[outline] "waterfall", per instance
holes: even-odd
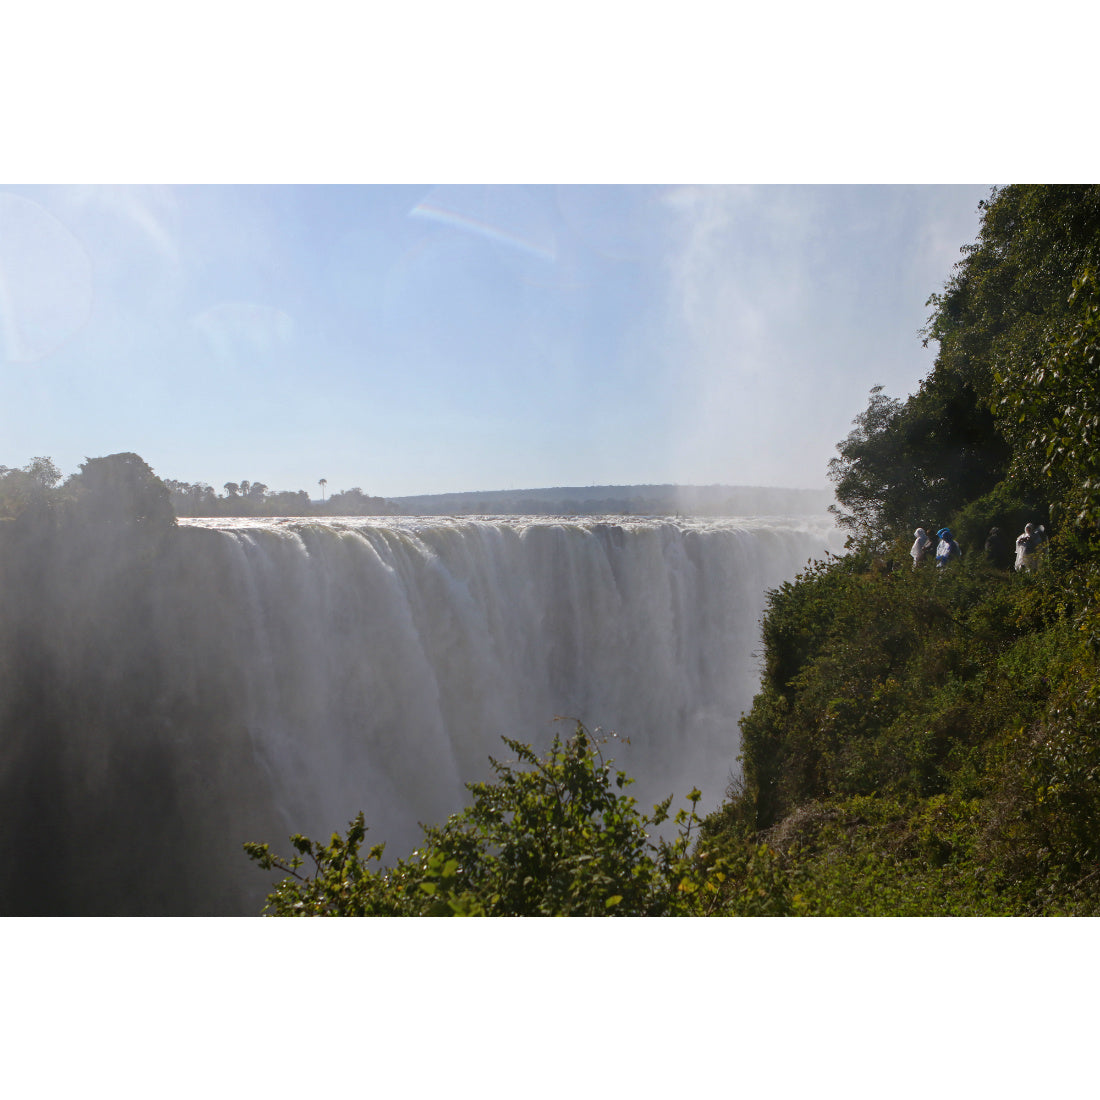
[[[150,559],[127,574],[123,621],[106,623],[110,610],[53,592],[54,611],[21,627],[40,634],[19,668],[65,695],[40,723],[24,689],[22,707],[7,707],[0,793],[13,802],[0,825],[27,831],[44,811],[57,814],[47,834],[61,850],[56,880],[34,869],[40,912],[257,913],[270,882],[241,853],[243,840],[265,840],[284,853],[292,831],[323,839],[364,810],[370,844],[385,840],[391,858],[407,854],[420,838],[418,823],[439,823],[466,803],[465,782],[489,777],[489,756],[508,758],[502,734],[544,750],[556,731],[568,735],[574,719],[617,736],[603,751],[638,782],[631,790],[644,809],[671,793],[676,807],[698,785],[705,810],[717,806],[737,766],[739,715],[750,706],[758,681],[759,622],[767,590],[792,576],[836,541],[828,522],[816,519],[460,518],[389,517],[327,520],[181,520]],[[30,873],[9,854],[2,870],[11,880]],[[27,911],[5,893],[4,912]],[[99,563],[83,561],[84,577],[95,577]]]

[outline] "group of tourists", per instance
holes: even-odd
[[[917,528],[914,533],[915,539],[910,552],[913,559],[913,569],[917,568],[934,553],[936,568],[942,568],[955,558],[961,558],[962,552],[949,527],[938,529],[934,538],[928,535],[924,528]],[[1037,552],[1045,537],[1045,526],[1027,523],[1023,533],[1015,540],[1015,554],[1015,571],[1031,571],[1035,565]],[[994,526],[990,531],[984,547],[987,557],[995,560],[999,557],[1000,541],[1000,529]]]
[[[938,530],[934,539],[922,528],[917,528],[914,533],[915,540],[910,551],[915,569],[934,553],[936,567],[941,568],[955,558],[961,558],[962,554],[959,544],[955,541],[949,528],[945,527]]]

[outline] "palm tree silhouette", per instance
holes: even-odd
[[[322,501],[324,504],[325,496],[325,488],[327,485],[327,478],[321,478],[318,483],[322,489]]]

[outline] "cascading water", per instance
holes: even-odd
[[[181,520],[136,584],[143,589],[124,629],[129,657],[111,652],[112,676],[88,679],[85,668],[105,638],[81,639],[100,616],[69,611],[69,627],[49,648],[49,676],[68,678],[76,692],[115,691],[120,698],[81,732],[73,711],[52,724],[53,764],[66,820],[84,829],[88,864],[66,863],[69,878],[86,876],[94,912],[258,912],[269,883],[240,852],[243,840],[266,840],[283,852],[289,832],[326,837],[364,810],[371,844],[384,840],[392,858],[416,847],[420,822],[440,822],[465,803],[464,782],[489,776],[488,756],[507,757],[503,734],[544,750],[555,732],[554,716],[568,716],[629,739],[605,750],[637,782],[632,792],[645,809],[672,792],[677,806],[693,785],[702,789],[704,810],[717,806],[737,764],[739,715],[749,707],[758,682],[757,648],[766,592],[824,553],[836,536],[827,520],[563,519],[507,517],[492,519]],[[186,849],[176,866],[141,875],[129,867],[134,828],[149,838],[144,853]],[[62,911],[83,911],[55,885],[52,903]],[[10,751],[2,784],[14,783]],[[114,868],[119,893],[103,888]],[[39,789],[49,788],[38,752]]]

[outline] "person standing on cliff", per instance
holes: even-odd
[[[953,538],[949,528],[943,528],[938,531],[939,542],[936,551],[936,568],[942,568],[955,558],[961,558],[962,554],[961,549],[958,544]]]
[[[987,559],[996,566],[1001,567],[1004,562],[1004,549],[999,526],[994,526],[990,530],[984,545],[984,552]]]
[[[929,551],[934,544],[932,539],[928,536],[923,528],[917,528],[914,532],[915,539],[910,552],[913,559],[913,567],[914,569],[924,561]]]
[[[1027,523],[1023,533],[1015,540],[1016,552],[1015,571],[1031,571],[1034,567],[1036,554],[1045,534],[1045,529],[1041,524],[1037,528],[1031,523]]]

